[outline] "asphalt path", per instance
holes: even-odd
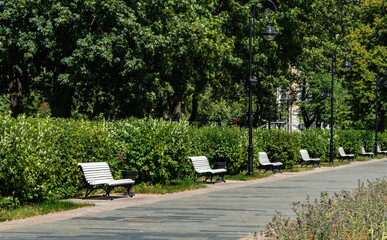
[[[293,216],[291,209],[293,203],[298,201],[305,202],[308,194],[312,199],[320,197],[321,192],[327,191],[331,194],[345,189],[349,190],[357,187],[359,181],[363,182],[377,178],[386,178],[387,159],[380,159],[364,162],[355,162],[344,166],[333,168],[318,168],[309,172],[277,174],[269,178],[245,182],[231,181],[208,186],[208,188],[180,193],[164,195],[137,195],[133,198],[128,198],[116,195],[113,201],[102,199],[94,199],[95,207],[86,208],[26,219],[0,223],[0,240],[15,239],[141,239],[238,239],[264,229],[271,220],[277,209],[286,215]]]

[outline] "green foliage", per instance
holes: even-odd
[[[9,210],[14,209],[20,206],[20,202],[19,202],[18,198],[15,198],[11,196],[7,196],[9,197],[0,197],[0,210],[2,209]]]
[[[5,196],[11,196],[18,199],[21,203],[42,201],[49,199],[58,199],[77,195],[82,183],[77,163],[89,161],[106,161],[111,162],[116,156],[112,145],[114,142],[105,130],[103,122],[90,122],[48,118],[30,118],[20,117],[16,120],[8,117],[2,117],[0,125],[1,146],[0,155],[0,195]]]
[[[360,152],[360,149],[362,145],[363,147],[362,135],[360,131],[352,130],[337,130],[335,133],[335,150],[339,147],[343,147],[346,152],[351,151],[355,153],[357,156]]]
[[[386,103],[387,89],[381,85],[387,79],[382,77],[378,79],[379,72],[384,73],[383,66],[386,66],[387,58],[387,48],[386,44],[387,38],[387,17],[385,13],[387,8],[383,0],[366,0],[361,6],[361,11],[358,12],[358,19],[362,22],[354,27],[345,39],[352,46],[351,61],[353,67],[344,83],[346,88],[350,90],[351,99],[350,103],[352,107],[351,116],[354,122],[354,126],[358,128],[363,128],[372,129],[373,125],[374,114],[369,114],[375,110],[376,89],[377,87],[380,103],[379,110],[382,115],[379,122],[385,124],[382,119],[386,119],[386,111],[387,107]]]
[[[28,202],[39,202],[45,200],[79,196],[83,185],[82,175],[77,165],[80,162],[90,162],[107,161],[115,178],[121,178],[121,170],[134,170],[138,172],[137,182],[156,185],[163,185],[175,180],[194,179],[194,169],[188,157],[203,155],[208,157],[212,166],[216,161],[226,161],[227,174],[239,174],[248,170],[248,129],[224,126],[202,127],[190,126],[186,120],[181,122],[145,119],[129,119],[117,121],[70,119],[30,117],[20,116],[17,120],[7,115],[0,115],[0,185],[1,207],[8,208]],[[258,151],[266,151],[270,158],[280,158],[287,168],[291,168],[300,161],[299,150],[304,148],[315,154],[319,154],[324,161],[329,154],[329,130],[308,130],[301,132],[287,132],[283,130],[254,129],[253,134],[254,156],[254,167],[258,166]],[[342,146],[358,153],[360,146],[366,142],[371,145],[373,138],[373,132],[338,130],[335,134],[335,147]],[[379,143],[383,149],[387,146],[387,134],[379,134]]]
[[[378,142],[379,146],[383,149],[387,149],[387,132],[385,132],[381,134],[378,134]]]
[[[368,131],[364,130],[359,130],[360,137],[362,144],[362,146],[367,150],[371,150],[371,148],[373,153],[374,149],[374,140],[375,132]],[[378,133],[378,135],[384,135],[379,133]]]
[[[290,168],[295,164],[297,164],[300,158],[299,155],[299,151],[301,142],[300,133],[296,132],[287,132],[283,130],[274,129],[272,130],[264,129],[260,129],[255,133],[257,137],[255,140],[257,142],[258,148],[256,152],[261,151],[267,152],[269,158],[280,158],[283,163],[285,167]],[[259,153],[255,153],[256,156]]]
[[[218,158],[226,159],[226,167],[229,174],[239,173],[247,168],[248,164],[246,160],[247,158],[247,148],[248,136],[246,130],[232,127],[222,126],[224,127],[209,127],[211,128],[204,127],[202,128],[192,127],[189,132],[190,138],[190,151],[191,155],[196,156],[204,155],[208,157],[211,164],[213,164]]]
[[[155,184],[164,184],[168,181],[174,179],[184,179],[192,176],[192,164],[188,163],[189,144],[190,140],[188,134],[188,123],[183,121],[177,122],[159,120],[133,119],[118,121],[109,123],[109,131],[111,132],[119,145],[119,161],[115,164],[115,168],[129,168],[138,172],[137,178],[139,181],[148,182]]]
[[[311,157],[312,157],[313,153],[320,156],[321,161],[325,161],[329,160],[329,152],[330,136],[330,132],[326,130],[316,129],[309,129],[311,130],[304,131],[302,132],[301,137],[302,137],[301,144],[301,149],[307,149]]]

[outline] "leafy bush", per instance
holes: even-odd
[[[2,117],[0,125],[0,196],[10,196],[18,200],[22,203],[29,202],[37,202],[42,200],[63,198],[77,195],[81,186],[81,176],[77,164],[78,162],[95,161],[106,161],[111,162],[116,158],[116,154],[112,145],[114,142],[110,135],[105,130],[103,122],[76,121],[72,120],[48,118],[26,118],[21,115],[17,120],[9,117]]]
[[[190,140],[190,155],[203,155],[207,156],[211,164],[220,159],[226,162],[227,169],[229,174],[239,173],[248,168],[247,155],[248,139],[247,130],[233,127],[215,127],[209,128],[205,127],[203,128],[191,127],[189,131]]]
[[[307,149],[309,153],[311,156],[315,154],[320,156],[321,161],[327,161],[329,160],[330,142],[330,131],[323,130],[319,129],[310,129],[312,130],[307,130],[302,132],[301,137],[301,149]]]
[[[346,152],[353,151],[357,156],[360,152],[361,146],[363,145],[361,132],[357,130],[338,130],[337,132],[336,130],[337,137],[335,143],[335,148],[337,153],[337,147],[343,147]]]
[[[307,203],[303,204],[299,202],[293,204],[293,210],[297,216],[296,220],[283,216],[279,211],[275,216],[265,232],[267,239],[367,239],[384,239],[387,228],[386,224],[387,216],[387,181],[385,179],[370,182],[366,185],[362,182],[353,192],[345,191],[338,193],[331,197],[326,192],[322,193],[319,201],[316,199],[313,204],[307,197]]]
[[[14,209],[20,206],[20,201],[18,199],[11,196],[7,196],[9,197],[3,197],[5,198],[0,197],[0,209],[4,209],[9,210]]]
[[[159,120],[132,119],[120,121],[111,122],[109,126],[109,131],[113,133],[119,144],[119,157],[116,161],[116,167],[125,168],[138,171],[138,180],[155,184],[159,183],[163,184],[172,179],[183,179],[192,176],[192,164],[188,163],[189,148],[188,123],[183,121],[181,122],[175,122]]]
[[[374,132],[364,130],[360,130],[360,137],[363,147],[367,150],[372,150],[373,152],[374,146]]]
[[[379,132],[378,137],[378,145],[379,145],[381,149],[387,149],[387,131],[385,132],[380,134]]]
[[[258,145],[258,150],[266,152],[270,158],[280,158],[286,168],[291,168],[299,162],[300,156],[299,152],[301,143],[301,134],[298,132],[287,132],[283,130],[274,129],[272,130],[264,129],[260,129],[255,132],[257,145]]]

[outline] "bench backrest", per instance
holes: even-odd
[[[340,156],[346,156],[347,155],[342,147],[339,147],[338,149]]]
[[[304,149],[302,149],[301,151],[300,149],[300,154],[302,159],[305,160],[310,160],[310,157],[308,151]]]
[[[361,148],[361,152],[362,154],[366,154],[366,152],[363,146]]]
[[[259,159],[259,163],[262,165],[265,165],[272,164],[269,160],[268,156],[266,152],[259,152],[258,155]]]
[[[91,183],[98,180],[105,180],[109,181],[110,180],[114,180],[111,173],[110,169],[107,163],[108,162],[89,162],[87,163],[78,163],[79,166],[81,166],[83,172],[86,180],[89,183]]]
[[[381,152],[380,146],[378,144],[377,147],[377,152]]]
[[[189,157],[189,158],[192,162],[195,170],[200,172],[201,171],[210,171],[212,170],[209,164],[208,160],[206,156],[198,156],[194,157]]]

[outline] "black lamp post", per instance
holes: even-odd
[[[271,127],[271,111],[272,99],[270,96],[269,101],[269,102],[268,106],[269,104],[268,108],[270,109],[268,109],[269,113],[268,120],[268,128],[270,131]]]
[[[376,81],[375,96],[376,97],[375,100],[375,134],[374,151],[375,156],[377,156],[378,151],[377,150],[377,144],[378,121],[378,90],[380,82],[380,76],[381,74],[379,70]],[[387,87],[387,79],[384,83],[384,86]],[[384,75],[387,76],[387,70],[385,70]]]
[[[252,42],[255,35],[255,30],[254,32],[255,24],[255,13],[256,5],[253,5],[250,10],[249,25],[249,73],[250,71],[249,80],[249,106],[248,110],[249,130],[249,145],[248,150],[249,170],[249,174],[253,174],[253,153],[252,132],[253,125],[252,112],[252,94],[253,86],[257,84],[258,80],[253,78],[252,63]],[[268,10],[266,15],[269,19],[266,29],[262,32],[264,39],[270,41],[274,39],[277,33],[272,27],[271,17],[275,15],[277,8],[275,4],[271,0],[267,0],[274,5],[274,14],[270,15]],[[264,2],[261,0],[258,3]]]
[[[333,161],[333,134],[334,122],[333,115],[334,91],[334,75],[336,68],[336,56],[337,48],[344,45],[347,46],[344,50],[345,50],[345,60],[341,66],[342,67],[344,71],[349,71],[351,67],[351,65],[348,60],[347,55],[351,52],[351,48],[349,44],[345,42],[343,42],[336,46],[334,53],[333,51],[332,60],[331,80],[331,123],[330,130],[331,128],[330,137],[330,162],[332,165]]]

